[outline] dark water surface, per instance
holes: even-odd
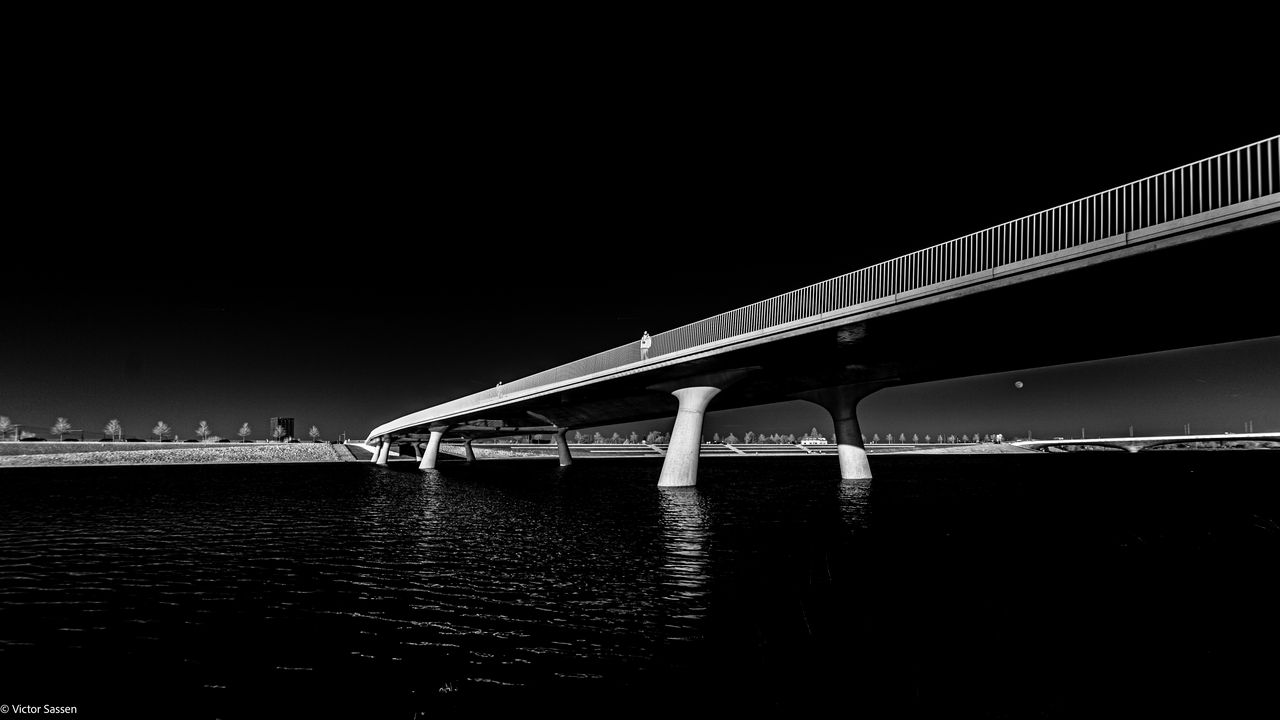
[[[542,462],[500,461],[448,465],[439,473],[364,465],[0,470],[0,703],[77,705],[81,716],[235,717],[282,716],[438,717],[500,708],[626,716],[638,710],[683,715],[701,709],[775,715],[811,711],[858,717],[1082,717],[1241,713],[1273,705],[1280,668],[1280,599],[1274,591],[1280,548],[1280,451],[873,457],[874,481],[840,484],[832,458],[705,459],[697,489],[670,491],[654,487],[659,465],[647,460],[586,460],[564,471]]]

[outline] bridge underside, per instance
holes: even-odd
[[[401,428],[394,437],[468,438],[541,432],[699,414],[708,409],[731,409],[805,398],[824,404],[837,420],[837,431],[860,448],[855,411],[857,400],[877,388],[1108,358],[1280,335],[1280,314],[1270,308],[1275,269],[1266,261],[1280,245],[1280,211],[1271,211],[1259,224],[1195,241],[1159,240],[1126,253],[1072,261],[1070,269],[1044,268],[872,311],[851,320],[666,366],[657,361],[652,368],[501,405],[443,421]],[[676,397],[674,389],[705,387],[699,398]]]

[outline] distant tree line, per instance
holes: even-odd
[[[922,442],[918,434],[913,434],[910,440],[910,444],[945,444],[968,443],[1004,443],[1004,437],[1002,433],[980,435],[976,432],[971,435],[967,434],[956,435],[939,433],[936,435],[926,434]],[[898,434],[896,442],[893,433],[888,433],[882,441],[880,434],[874,434],[868,442],[866,435],[862,435],[863,442],[873,444],[888,443],[908,444],[907,436],[903,433]]]

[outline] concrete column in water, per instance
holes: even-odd
[[[558,448],[560,466],[564,467],[572,465],[572,457],[567,443],[566,434],[569,428],[561,428],[556,433],[556,441]]]
[[[674,427],[658,483],[659,487],[677,487],[696,485],[703,423],[706,409],[711,400],[724,389],[746,376],[756,368],[743,368],[734,370],[711,374],[651,388],[655,390],[668,390],[677,398],[679,405]]]
[[[845,385],[803,393],[796,396],[824,407],[831,415],[835,429],[841,480],[864,480],[872,477],[869,463],[856,413],[857,406],[861,399],[885,386],[883,383]]]
[[[435,469],[437,460],[439,447],[442,436],[447,428],[442,427],[438,428],[434,427],[430,429],[430,438],[426,449],[420,462],[419,469],[426,470]]]
[[[709,386],[695,386],[673,391],[679,402],[679,408],[671,438],[658,483],[660,487],[692,486],[696,484],[698,463],[699,463],[702,428],[706,408],[712,398],[720,392],[720,388]]]
[[[371,458],[369,462],[373,464],[377,464],[383,445],[384,444],[380,441],[372,447],[372,454]]]
[[[389,438],[384,438],[378,449],[378,452],[376,456],[376,464],[380,466],[386,466],[388,462],[391,445]]]
[[[476,457],[472,445],[473,438],[466,438],[464,444],[465,457],[468,462],[476,462]]]

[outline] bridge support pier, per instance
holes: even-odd
[[[375,464],[381,466],[387,466],[391,444],[388,438],[383,438],[383,439],[375,455]]]
[[[466,438],[464,444],[465,457],[467,462],[476,462],[476,457],[472,445],[473,439],[471,438]]]
[[[669,446],[658,483],[659,487],[695,486],[699,461],[702,429],[706,408],[712,398],[720,392],[720,388],[709,386],[696,386],[673,391],[679,402],[679,407]]]
[[[569,428],[561,428],[556,433],[556,439],[559,455],[559,463],[561,467],[566,467],[572,465],[572,457],[567,443],[566,434]]]
[[[419,466],[420,470],[431,470],[436,468],[439,448],[440,444],[445,428],[431,428],[429,441]]]
[[[690,379],[676,384],[676,389],[666,386],[656,386],[650,389],[670,391],[678,400],[679,406],[669,445],[658,483],[658,487],[686,487],[696,485],[702,435],[702,428],[706,409],[711,400],[724,389],[736,382],[756,368],[744,368]]]
[[[862,385],[845,385],[798,394],[796,397],[818,404],[828,411],[832,418],[835,429],[841,480],[864,480],[872,478],[868,456],[864,446],[856,411],[858,403],[865,397],[882,388],[885,384]]]

